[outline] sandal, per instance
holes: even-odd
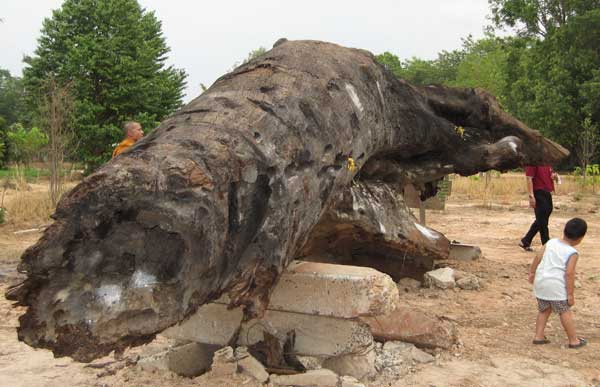
[[[543,338],[545,339],[539,339],[541,340],[535,339],[531,342],[535,345],[541,345],[550,343],[551,341],[545,337]]]
[[[526,251],[531,252],[534,250],[531,247],[526,245],[521,241],[522,242],[519,242],[518,246],[525,250]]]
[[[583,338],[578,338],[579,340],[579,344],[574,344],[576,345],[569,344],[568,348],[573,349],[580,348],[586,345],[587,344],[587,340]]]

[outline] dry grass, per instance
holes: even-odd
[[[481,201],[484,206],[489,207],[492,203],[501,204],[514,204],[518,201],[523,199],[527,194],[526,180],[522,173],[511,173],[501,174],[492,172],[489,178],[478,176],[464,177],[456,175],[452,175],[452,195],[463,196],[468,200]],[[589,186],[583,187],[580,183],[578,179],[570,175],[561,175],[562,184],[555,186],[557,195],[571,195],[575,197],[582,195],[593,193],[593,187]],[[600,186],[595,190],[600,192]]]
[[[37,223],[46,223],[50,221],[50,216],[55,209],[51,202],[48,184],[43,182],[39,184],[27,184],[23,182],[15,182],[13,186],[5,191],[3,207],[6,209],[5,220],[6,223],[15,225]],[[73,187],[73,184],[69,184],[64,188],[69,189]]]

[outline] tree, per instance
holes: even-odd
[[[17,122],[10,127],[7,133],[9,144],[10,159],[19,164],[27,164],[32,161],[32,160],[48,142],[47,137],[43,131],[36,127],[32,127],[31,129],[27,129]]]
[[[55,220],[38,243],[26,250],[18,269],[28,275],[24,282],[9,289],[7,298],[29,308],[19,320],[18,337],[33,346],[51,348],[57,355],[88,361],[131,344],[147,342],[157,333],[189,316],[198,307],[227,293],[232,306],[244,305],[247,318],[265,311],[271,289],[286,265],[296,258],[332,256],[347,262],[364,253],[368,263],[398,273],[405,259],[418,261],[426,270],[433,267],[434,259],[448,258],[450,241],[437,231],[416,225],[402,197],[402,188],[409,184],[417,186],[425,198],[435,193],[439,179],[449,173],[471,174],[488,169],[508,169],[527,163],[555,162],[568,154],[563,148],[542,137],[500,109],[495,99],[482,90],[414,86],[398,80],[365,52],[322,42],[287,41],[224,77],[177,114],[168,118],[145,142],[107,164],[67,194],[58,204]]]
[[[154,13],[143,10],[136,0],[66,0],[60,9],[54,11],[52,17],[44,21],[37,48],[33,56],[25,58],[24,81],[29,94],[28,104],[33,107],[39,103],[46,79],[52,76],[61,84],[71,81],[74,100],[74,126],[77,130],[79,143],[78,156],[92,168],[109,159],[112,151],[111,146],[122,138],[121,123],[128,120],[138,120],[149,131],[161,120],[180,106],[186,75],[183,71],[165,65],[169,49],[162,34],[161,25]]]
[[[516,28],[518,35],[526,37],[545,37],[551,34],[557,29],[567,24],[571,18],[584,14],[589,11],[600,8],[600,1],[594,0],[489,0],[492,13],[492,20],[497,27],[507,27]]]
[[[9,126],[17,122],[22,120],[24,95],[24,91],[22,81],[20,78],[12,76],[8,70],[2,69],[0,67],[0,115],[4,120],[6,125]]]
[[[63,164],[69,143],[73,144],[72,137],[73,134],[70,125],[73,106],[73,99],[71,93],[71,84],[63,85],[58,84],[54,78],[49,78],[46,83],[46,90],[41,109],[41,115],[43,124],[43,128],[48,138],[48,156],[50,164],[50,198],[53,206],[55,207],[63,191]]]
[[[515,39],[508,53],[506,92],[510,111],[530,125],[539,129],[545,134],[559,141],[571,149],[576,149],[578,140],[581,136],[582,122],[589,117],[592,126],[598,127],[600,120],[600,30],[600,8],[583,14],[570,17],[566,23],[553,31],[542,40],[537,38]]]
[[[591,119],[589,117],[583,120],[581,134],[577,143],[577,150],[576,154],[579,161],[579,165],[581,166],[583,177],[583,182],[585,186],[588,168],[588,167],[595,154],[598,143],[598,129],[591,123]]]
[[[505,100],[506,78],[507,54],[504,40],[488,35],[486,38],[475,41],[470,37],[463,40],[463,46],[462,55],[456,65],[455,75],[454,79],[447,82],[448,86],[459,87],[478,87],[482,88],[496,96],[500,102],[504,104]]]

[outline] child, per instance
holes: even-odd
[[[562,239],[555,238],[548,241],[532,262],[529,273],[529,282],[534,284],[534,293],[537,299],[539,311],[536,322],[536,329],[533,344],[546,344],[550,342],[544,335],[545,326],[552,310],[559,314],[561,323],[568,337],[569,343],[569,348],[579,348],[587,344],[586,339],[576,337],[573,315],[569,308],[575,304],[574,295],[575,269],[578,257],[577,250],[573,247],[582,242],[587,230],[587,224],[583,219],[573,218],[566,223]]]

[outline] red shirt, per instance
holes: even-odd
[[[527,177],[532,177],[533,189],[534,191],[539,190],[543,190],[549,192],[554,192],[554,183],[552,179],[552,175],[553,171],[551,166],[545,165],[547,166],[525,166],[525,173]]]

